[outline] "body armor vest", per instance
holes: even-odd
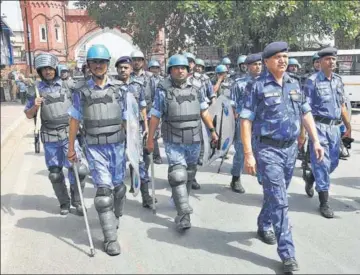
[[[68,111],[72,104],[70,91],[65,87],[67,86],[63,85],[58,91],[48,93],[39,91],[40,95],[44,100],[41,109],[41,140],[43,143],[48,142],[55,142],[62,141],[68,138],[69,118]]]
[[[228,82],[222,82],[220,86],[220,91],[219,96],[222,95],[226,96],[229,99],[231,99],[231,92],[230,87],[231,89],[231,84]]]
[[[110,144],[122,142],[125,140],[125,132],[123,126],[123,120],[122,113],[123,107],[119,102],[119,97],[122,96],[118,93],[119,85],[111,86],[103,90],[95,90],[91,89],[85,85],[80,90],[83,97],[83,122],[85,137],[87,144]]]
[[[191,77],[187,81],[186,87],[182,88],[174,87],[169,77],[159,83],[159,87],[165,91],[167,108],[167,112],[164,115],[161,130],[164,142],[168,142],[180,144],[187,144],[200,143],[201,141],[200,135],[201,127],[200,105],[199,96],[201,86],[201,82]]]

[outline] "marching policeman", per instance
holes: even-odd
[[[289,61],[287,71],[288,73],[292,73],[296,75],[297,74],[299,73],[299,68],[300,70],[301,66],[298,61],[297,59],[293,58],[289,58]]]
[[[143,117],[146,118],[146,107],[147,105],[145,99],[144,89],[141,82],[136,79],[131,79],[130,75],[132,71],[132,59],[128,56],[122,56],[116,61],[115,66],[117,70],[118,74],[117,79],[119,80],[121,87],[121,92],[124,94],[128,93],[132,93],[137,101],[139,106],[139,117]],[[144,152],[142,150],[140,156],[139,170],[141,183],[140,186],[140,190],[142,198],[142,203],[143,207],[148,208],[152,208],[152,199],[149,193],[148,185],[150,181],[147,170],[145,165],[143,156]],[[139,144],[143,144],[143,129],[141,126],[139,135],[140,137]],[[124,158],[124,169],[126,169],[126,161]],[[126,142],[133,142],[131,139]],[[144,120],[141,118],[142,125]],[[131,174],[134,171],[131,169]]]
[[[195,64],[195,59],[196,59],[195,55],[189,52],[186,52],[182,54],[187,58],[189,65],[189,73],[193,73],[194,72]]]
[[[79,81],[76,85],[73,95],[73,106],[69,109],[70,119],[69,144],[68,159],[72,162],[76,161],[76,155],[74,149],[74,144],[80,121],[83,121],[86,157],[90,164],[90,169],[94,185],[97,189],[94,200],[94,204],[98,214],[104,237],[104,249],[107,254],[112,256],[120,254],[121,250],[117,237],[117,229],[119,226],[119,219],[122,215],[125,200],[126,188],[124,181],[125,170],[123,165],[125,157],[125,127],[124,123],[126,108],[126,102],[123,94],[120,88],[122,83],[117,80],[111,79],[107,74],[110,58],[109,50],[104,45],[92,45],[87,52],[87,64],[91,72],[92,76],[89,80]]]
[[[314,73],[315,72],[319,72],[321,68],[320,62],[320,58],[318,54],[319,53],[315,53],[312,58],[313,66]]]
[[[233,82],[228,76],[228,70],[226,66],[224,65],[218,65],[215,69],[216,77],[213,82],[214,86],[213,85],[214,93],[218,95],[216,96],[224,95],[228,98],[231,99],[230,91],[231,85],[232,87]]]
[[[153,101],[154,97],[156,88],[159,82],[165,78],[159,73],[161,72],[160,63],[156,60],[150,60],[148,64],[149,71],[153,74],[152,79],[153,79],[152,83],[153,83],[151,98],[153,103]],[[162,164],[162,159],[160,153],[158,142],[158,138],[160,137],[160,130],[159,128],[156,132],[154,139],[154,146],[153,159],[154,163],[158,164]],[[148,124],[151,117],[150,113],[150,109],[148,112],[147,110]]]
[[[201,59],[197,58],[196,60],[195,58],[195,63],[194,72],[189,74],[190,75],[191,75],[195,78],[201,81],[205,87],[205,96],[206,100],[209,105],[214,104],[216,100],[216,95],[214,92],[212,83],[210,78],[204,73],[205,69],[205,62]],[[200,167],[203,163],[204,145],[204,141],[202,137],[202,132],[200,132],[201,138],[202,140],[201,145],[201,149],[199,157],[198,164]],[[200,189],[200,186],[198,182],[194,178],[194,182],[192,184],[192,189]]]
[[[192,179],[195,178],[200,150],[200,144],[201,118],[210,130],[214,143],[219,139],[212,124],[212,119],[207,110],[208,106],[205,99],[202,83],[193,77],[188,75],[189,71],[189,65],[188,61],[184,55],[177,54],[170,57],[168,64],[168,70],[169,76],[160,82],[156,91],[154,103],[151,112],[152,117],[150,123],[149,136],[147,142],[147,148],[149,152],[153,151],[154,147],[153,137],[161,117],[162,121],[162,132],[164,143],[169,165],[168,172],[168,177],[169,183],[172,189],[172,197],[177,210],[177,214],[175,221],[178,230],[184,230],[191,227],[190,216],[192,209],[189,204],[189,197]]]
[[[246,86],[257,79],[261,73],[262,67],[262,58],[260,53],[256,54],[252,54],[247,56],[244,62],[247,66],[249,74],[246,77],[238,79],[234,84],[231,89],[231,97],[235,115],[235,142],[234,146],[235,150],[235,154],[233,158],[233,165],[231,170],[232,178],[230,186],[233,191],[237,193],[245,193],[245,190],[241,183],[241,178],[240,178],[243,168],[244,157],[243,150],[243,146],[241,140],[240,118],[239,115],[242,109],[245,91]]]
[[[235,79],[237,79],[245,77],[247,73],[247,67],[245,63],[246,57],[248,56],[244,55],[240,55],[237,60],[238,71],[236,75],[235,74]]]
[[[28,96],[28,100],[25,109],[26,116],[30,119],[34,118],[41,105],[41,126],[40,135],[44,148],[46,165],[49,171],[49,178],[51,182],[56,196],[60,204],[60,215],[67,215],[70,210],[70,204],[75,207],[78,214],[83,216],[79,192],[71,165],[67,159],[67,155],[69,144],[68,136],[69,126],[68,110],[72,104],[70,92],[58,76],[57,71],[58,60],[56,56],[48,53],[43,53],[35,56],[35,68],[42,81],[36,84],[39,91],[40,97],[37,97],[33,94]],[[63,170],[64,165],[68,170],[68,176],[70,184],[70,189],[71,199],[69,196],[65,181]],[[86,175],[82,166],[79,170],[82,189],[84,188]],[[79,146],[77,142],[72,147],[79,155]]]
[[[336,65],[337,49],[329,47],[318,52],[321,65],[321,71],[312,75],[307,79],[304,91],[312,110],[321,144],[325,150],[325,159],[321,162],[316,162],[316,153],[311,146],[312,142],[310,140],[310,158],[312,171],[306,180],[306,185],[305,190],[308,196],[312,197],[314,193],[313,187],[314,181],[317,183],[315,188],[319,195],[321,215],[327,218],[333,218],[334,214],[328,202],[329,198],[330,174],[338,167],[340,144],[340,131],[339,126],[343,120],[347,130],[343,136],[351,138],[351,126],[346,106],[344,100],[344,86],[342,82],[341,77],[333,72]],[[304,142],[305,138],[303,135],[299,142]]]
[[[284,273],[291,272],[298,269],[289,221],[288,210],[287,188],[292,178],[296,159],[297,147],[297,138],[300,132],[300,123],[301,117],[313,141],[314,153],[316,153],[316,161],[321,161],[323,156],[323,150],[319,142],[310,108],[303,95],[298,81],[288,75],[286,71],[288,60],[288,46],[286,42],[273,42],[266,46],[262,56],[267,69],[252,85],[248,85],[243,108],[240,114],[241,120],[241,136],[244,149],[244,163],[246,171],[250,174],[260,174],[264,194],[263,205],[258,218],[258,229],[257,233],[264,242],[270,244],[278,244],[278,253],[283,263]],[[254,143],[255,158],[253,152],[252,141],[252,132]],[[273,226],[275,233],[271,230]]]
[[[213,86],[210,79],[205,73],[205,62],[201,59],[197,58],[196,60],[195,58],[195,64],[193,76],[198,79],[202,81],[204,83],[205,87],[206,94],[205,94],[207,102],[210,105],[214,103],[216,99],[216,94],[214,93]]]
[[[142,137],[147,136],[148,132],[148,120],[146,114],[150,112],[153,100],[152,91],[156,86],[152,77],[152,73],[144,70],[145,64],[145,58],[143,52],[136,50],[131,53],[132,65],[131,80],[136,80],[142,84],[144,90],[145,96],[145,100],[147,105],[145,109],[144,108],[140,117],[140,127],[142,131]],[[150,164],[150,157],[144,150],[143,154],[143,158],[140,163],[140,170],[142,171],[140,174],[141,182],[149,182],[150,180],[148,174],[148,168]],[[130,171],[132,174],[132,167],[130,164]],[[144,207],[148,207],[150,205],[146,204]]]

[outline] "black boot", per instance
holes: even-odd
[[[307,194],[309,197],[313,197],[314,193],[314,189],[313,187],[315,180],[313,173],[310,170],[310,172],[307,176],[306,174],[304,179],[306,184],[305,186],[305,190]]]
[[[140,186],[140,188],[142,199],[142,204],[144,208],[152,208],[153,206],[153,200],[149,192],[148,182],[142,182]],[[156,198],[155,200],[155,204],[157,202]]]
[[[134,170],[131,164],[129,166],[130,174],[130,178],[131,186],[129,192],[130,193],[134,193],[133,182],[133,170]]]
[[[53,176],[55,173],[49,175],[49,179],[51,180],[54,192],[60,204],[60,214],[62,215],[66,215],[69,213],[70,209],[70,199],[67,188],[65,182],[65,178],[62,171],[57,173],[55,174],[57,175]]]
[[[295,271],[299,270],[298,264],[295,258],[290,258],[283,261],[283,270],[285,274],[292,274],[293,271]]]
[[[319,192],[320,210],[321,215],[326,218],[332,218],[334,217],[334,213],[330,206],[329,205],[328,201],[329,197],[329,195],[328,191],[321,191],[323,192]]]
[[[82,207],[81,202],[80,196],[77,184],[76,183],[71,185],[70,185],[71,203],[71,204],[76,210],[77,215],[82,216],[84,215]],[[81,184],[81,192],[83,193],[85,185],[85,181],[83,181],[79,184]]]
[[[197,190],[199,190],[201,188],[200,184],[196,181],[195,177],[191,182],[191,185],[192,189]]]
[[[234,176],[233,175],[232,180],[230,184],[232,190],[237,193],[245,193],[245,189],[243,187],[241,183],[240,177],[238,176]]]
[[[258,229],[257,234],[262,241],[267,244],[271,245],[276,244],[276,238],[274,232],[271,230],[265,231],[259,230]]]

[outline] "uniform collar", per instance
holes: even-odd
[[[113,86],[113,84],[111,79],[107,74],[106,79],[107,77],[106,82],[103,88],[100,87],[96,85],[95,81],[94,81],[92,76],[87,82],[88,86],[91,88],[97,87],[101,89],[104,89],[109,86]]]
[[[267,71],[264,73],[265,77],[265,82],[266,84],[272,82],[277,83],[277,82],[274,77],[273,74],[272,74],[268,71]],[[283,81],[284,83],[288,81],[290,78],[290,76],[285,72],[284,71],[283,77]]]
[[[51,84],[46,82],[42,80],[39,83],[38,87],[39,89],[52,86],[62,86],[62,80],[60,78],[56,78]]]
[[[330,81],[332,80],[334,75],[333,74],[332,72],[331,79],[329,79],[325,76],[324,72],[320,70],[317,74],[318,79],[321,81],[326,81],[324,80]]]

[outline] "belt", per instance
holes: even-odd
[[[275,140],[271,138],[264,136],[259,136],[261,137],[257,137],[257,140],[264,144],[265,144],[276,147],[281,148],[287,148],[291,146],[297,140]]]
[[[342,123],[341,120],[332,119],[320,116],[314,116],[314,120],[317,122],[329,125],[338,125]]]

